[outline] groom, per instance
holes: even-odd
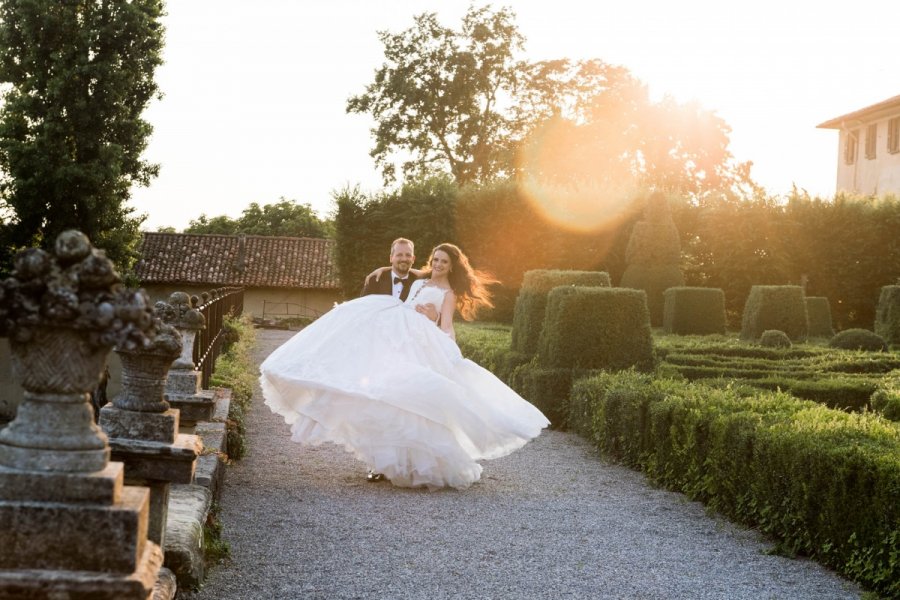
[[[402,301],[407,300],[412,283],[419,278],[410,271],[415,259],[413,242],[405,238],[398,238],[392,242],[390,256],[391,272],[390,277],[385,276],[377,278],[373,277],[367,280],[362,289],[361,296],[376,294],[391,295]],[[433,321],[437,320],[438,312],[434,305],[428,303],[420,311]],[[376,482],[385,480],[385,475],[369,470],[366,477],[369,482]]]
[[[391,276],[370,279],[364,284],[361,295],[377,294],[392,295],[402,301],[407,299],[411,285],[417,278],[415,274],[410,272],[415,259],[413,242],[405,238],[398,238],[392,242],[390,256]]]

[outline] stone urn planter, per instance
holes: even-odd
[[[0,335],[9,336],[13,375],[26,391],[15,418],[0,434],[0,466],[36,471],[92,472],[104,469],[109,459],[106,436],[94,422],[89,393],[98,385],[108,353],[113,346],[135,348],[147,346],[154,335],[153,312],[143,291],[127,290],[118,285],[118,275],[103,252],[92,247],[86,236],[78,231],[66,231],[58,237],[52,253],[35,247],[16,254],[12,276],[0,283]]]
[[[182,347],[182,337],[174,327],[158,323],[157,336],[152,345],[143,349],[115,349],[122,364],[122,392],[112,401],[115,406],[124,410],[161,413],[171,408],[164,398],[167,375],[173,361],[181,355]]]

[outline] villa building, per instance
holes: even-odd
[[[821,123],[818,128],[839,130],[839,139],[836,188],[838,192],[845,191],[868,195],[900,194],[900,94],[878,103]]]

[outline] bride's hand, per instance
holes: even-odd
[[[436,322],[439,314],[434,304],[428,303],[430,304],[424,304],[416,305],[415,310],[419,313],[424,315],[429,318],[432,322]]]
[[[375,281],[379,281],[381,275],[385,272],[389,271],[392,267],[379,267],[366,276],[365,285],[370,285],[370,280],[374,277]]]

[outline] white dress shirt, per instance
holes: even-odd
[[[405,281],[409,275],[408,273],[406,277],[402,277],[391,270],[392,294],[394,298],[399,298],[401,294],[403,286],[403,281],[393,283],[396,277],[401,277],[401,279]]]

